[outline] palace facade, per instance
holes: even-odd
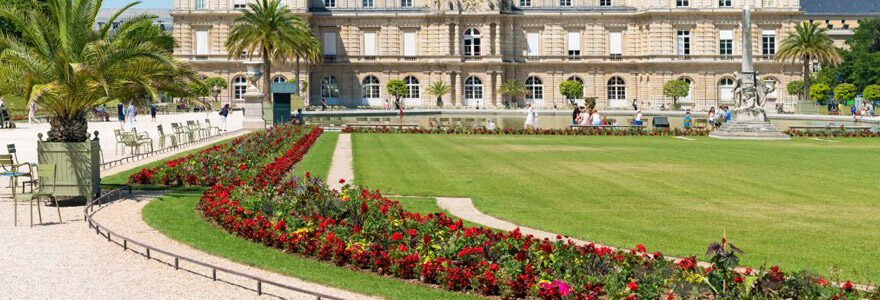
[[[358,106],[381,106],[385,99],[394,99],[386,93],[385,84],[392,79],[403,79],[410,88],[404,100],[409,107],[437,107],[437,97],[425,91],[432,84],[441,80],[452,88],[452,92],[442,97],[443,106],[493,107],[502,103],[501,86],[507,80],[521,80],[530,92],[524,99],[541,107],[564,107],[568,102],[559,91],[559,84],[566,80],[578,80],[584,83],[584,97],[595,98],[599,109],[628,107],[634,98],[654,109],[673,101],[662,96],[662,85],[669,80],[685,80],[691,84],[691,95],[678,101],[686,108],[700,110],[732,102],[733,73],[740,69],[742,35],[740,27],[743,6],[752,6],[752,46],[756,69],[767,79],[778,82],[778,89],[770,97],[768,107],[781,100],[789,108],[797,97],[785,94],[785,84],[801,77],[800,64],[773,62],[772,57],[781,42],[803,16],[798,0],[514,0],[343,0],[287,0],[285,4],[312,25],[323,46],[324,61],[318,65],[301,65],[302,78],[308,81],[307,100],[315,106],[325,97],[331,105]],[[246,88],[246,69],[241,58],[229,59],[224,44],[234,20],[246,6],[246,0],[174,0],[174,35],[178,42],[175,54],[179,59],[190,63],[206,76],[220,76],[228,79],[229,87],[220,97],[225,101],[240,99]],[[273,81],[294,79],[295,69],[293,65],[274,66]]]

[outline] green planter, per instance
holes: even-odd
[[[816,102],[812,101],[807,101],[799,100],[796,104],[795,108],[795,112],[799,114],[816,114],[818,113],[816,105],[817,105]]]
[[[101,192],[100,181],[101,149],[96,131],[93,139],[84,142],[74,143],[46,142],[42,140],[43,134],[38,134],[38,163],[43,164],[54,164],[56,168],[56,186],[54,194],[57,197],[84,197],[89,200]]]

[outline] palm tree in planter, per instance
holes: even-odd
[[[814,57],[819,62],[823,64],[837,65],[842,62],[842,58],[838,52],[831,39],[826,33],[827,29],[819,28],[819,24],[805,21],[795,26],[794,30],[783,40],[779,49],[775,55],[774,60],[779,61],[789,61],[794,62],[801,61],[803,70],[803,99],[810,99],[810,84],[811,86],[810,70],[811,61]]]
[[[399,79],[388,80],[390,81],[386,85],[386,89],[388,94],[395,97],[395,103],[398,103],[401,107],[405,105],[399,102],[401,97],[408,93],[408,88],[404,81]]]
[[[0,82],[12,84],[6,90],[42,107],[50,114],[48,140],[38,143],[39,162],[54,164],[59,171],[55,196],[90,196],[100,191],[99,182],[100,147],[97,139],[88,141],[86,116],[95,106],[113,100],[130,100],[133,96],[122,92],[137,90],[147,93],[154,99],[159,99],[159,86],[170,77],[180,73],[181,66],[172,58],[173,38],[169,44],[168,36],[159,34],[149,29],[153,20],[148,17],[136,18],[126,23],[111,34],[111,26],[120,14],[139,2],[132,3],[120,10],[95,32],[92,28],[101,5],[102,0],[47,0],[45,9],[22,9],[6,6],[0,7],[0,15],[22,33],[21,37],[6,34],[0,35]]]
[[[509,99],[507,102],[512,106],[515,102],[517,97],[522,97],[528,94],[528,91],[523,83],[519,81],[515,80],[508,80],[502,84],[501,91],[500,90],[501,95]]]
[[[451,87],[443,81],[438,81],[433,83],[428,87],[427,91],[428,93],[437,97],[436,103],[438,107],[443,107],[443,102],[442,97],[447,94],[451,92]]]
[[[262,91],[264,95],[264,102],[271,102],[271,83],[273,62],[283,62],[295,57],[314,58],[320,53],[320,46],[309,25],[285,5],[281,5],[281,0],[259,0],[248,4],[248,9],[244,11],[242,15],[236,19],[225,45],[227,49],[229,58],[238,58],[242,53],[246,53],[250,56],[257,52],[262,62]]]

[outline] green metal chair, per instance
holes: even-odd
[[[122,138],[121,130],[117,129],[114,129],[114,134],[116,141],[116,145],[115,150],[118,155],[120,151],[124,153],[125,148],[125,144]]]
[[[152,137],[151,139],[148,133],[149,132],[138,132],[136,128],[132,130],[136,138],[141,144],[141,146],[146,145],[148,145],[150,149],[150,152],[154,151]]]
[[[33,227],[33,208],[34,202],[36,202],[39,221],[41,224],[43,223],[41,213],[41,203],[40,198],[47,197],[51,199],[55,204],[58,215],[59,224],[62,222],[60,207],[57,200],[54,196],[56,185],[56,166],[53,164],[39,164],[37,167],[37,173],[39,177],[37,191],[31,193],[21,194],[14,196],[14,218],[15,226],[17,226],[17,210],[19,201],[28,201],[30,208],[30,226]]]
[[[190,120],[186,122],[186,128],[195,135],[199,137],[200,138],[204,137],[202,129],[195,122]]]
[[[161,148],[165,148],[165,143],[166,139],[170,139],[172,147],[173,146],[177,146],[177,137],[173,134],[165,134],[162,125],[158,125],[157,127],[159,138],[158,136],[159,142],[160,149]]]
[[[189,131],[186,127],[181,125],[177,123],[172,123],[172,127],[175,133],[178,137],[178,141],[182,142],[183,141],[183,137],[188,137],[187,142],[191,142],[195,139],[194,138],[193,132]]]
[[[11,189],[13,197],[15,196],[19,177],[27,177],[33,180],[32,175],[33,173],[30,164],[25,163],[21,164],[15,164],[12,154],[2,154],[0,157],[0,176],[9,177],[10,182],[9,187]],[[27,167],[27,171],[23,171],[22,167]]]
[[[129,147],[131,155],[140,154],[140,149],[146,142],[139,140],[134,132],[121,132],[122,140],[126,147]]]
[[[210,121],[209,119],[205,119],[205,122],[209,137],[211,134],[212,130],[218,134],[221,132],[220,128],[216,126],[212,126]]]
[[[7,144],[8,154],[13,155],[13,164],[16,165],[27,164],[31,166],[30,170],[32,171],[38,165],[34,163],[21,162],[17,156],[17,152],[15,144]],[[20,177],[25,177],[26,175],[30,179],[23,181],[18,182],[22,188],[22,193],[24,193],[26,185],[30,186],[32,192],[33,191],[33,187],[36,181],[31,173],[29,173]]]

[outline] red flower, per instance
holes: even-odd
[[[339,182],[340,184],[344,184],[345,182],[345,180],[344,179],[340,179]]]
[[[646,251],[646,249],[642,244],[638,244],[636,247],[637,251],[643,253],[647,252]]]
[[[394,241],[398,241],[402,239],[403,237],[402,233],[396,232],[389,238]]]
[[[848,280],[842,285],[842,289],[847,292],[852,292],[853,290],[853,284]]]
[[[637,283],[633,282],[629,282],[626,287],[632,291],[638,291],[639,286],[638,285]]]
[[[417,235],[417,231],[414,229],[410,229],[409,228],[408,233],[411,236],[415,236]]]

